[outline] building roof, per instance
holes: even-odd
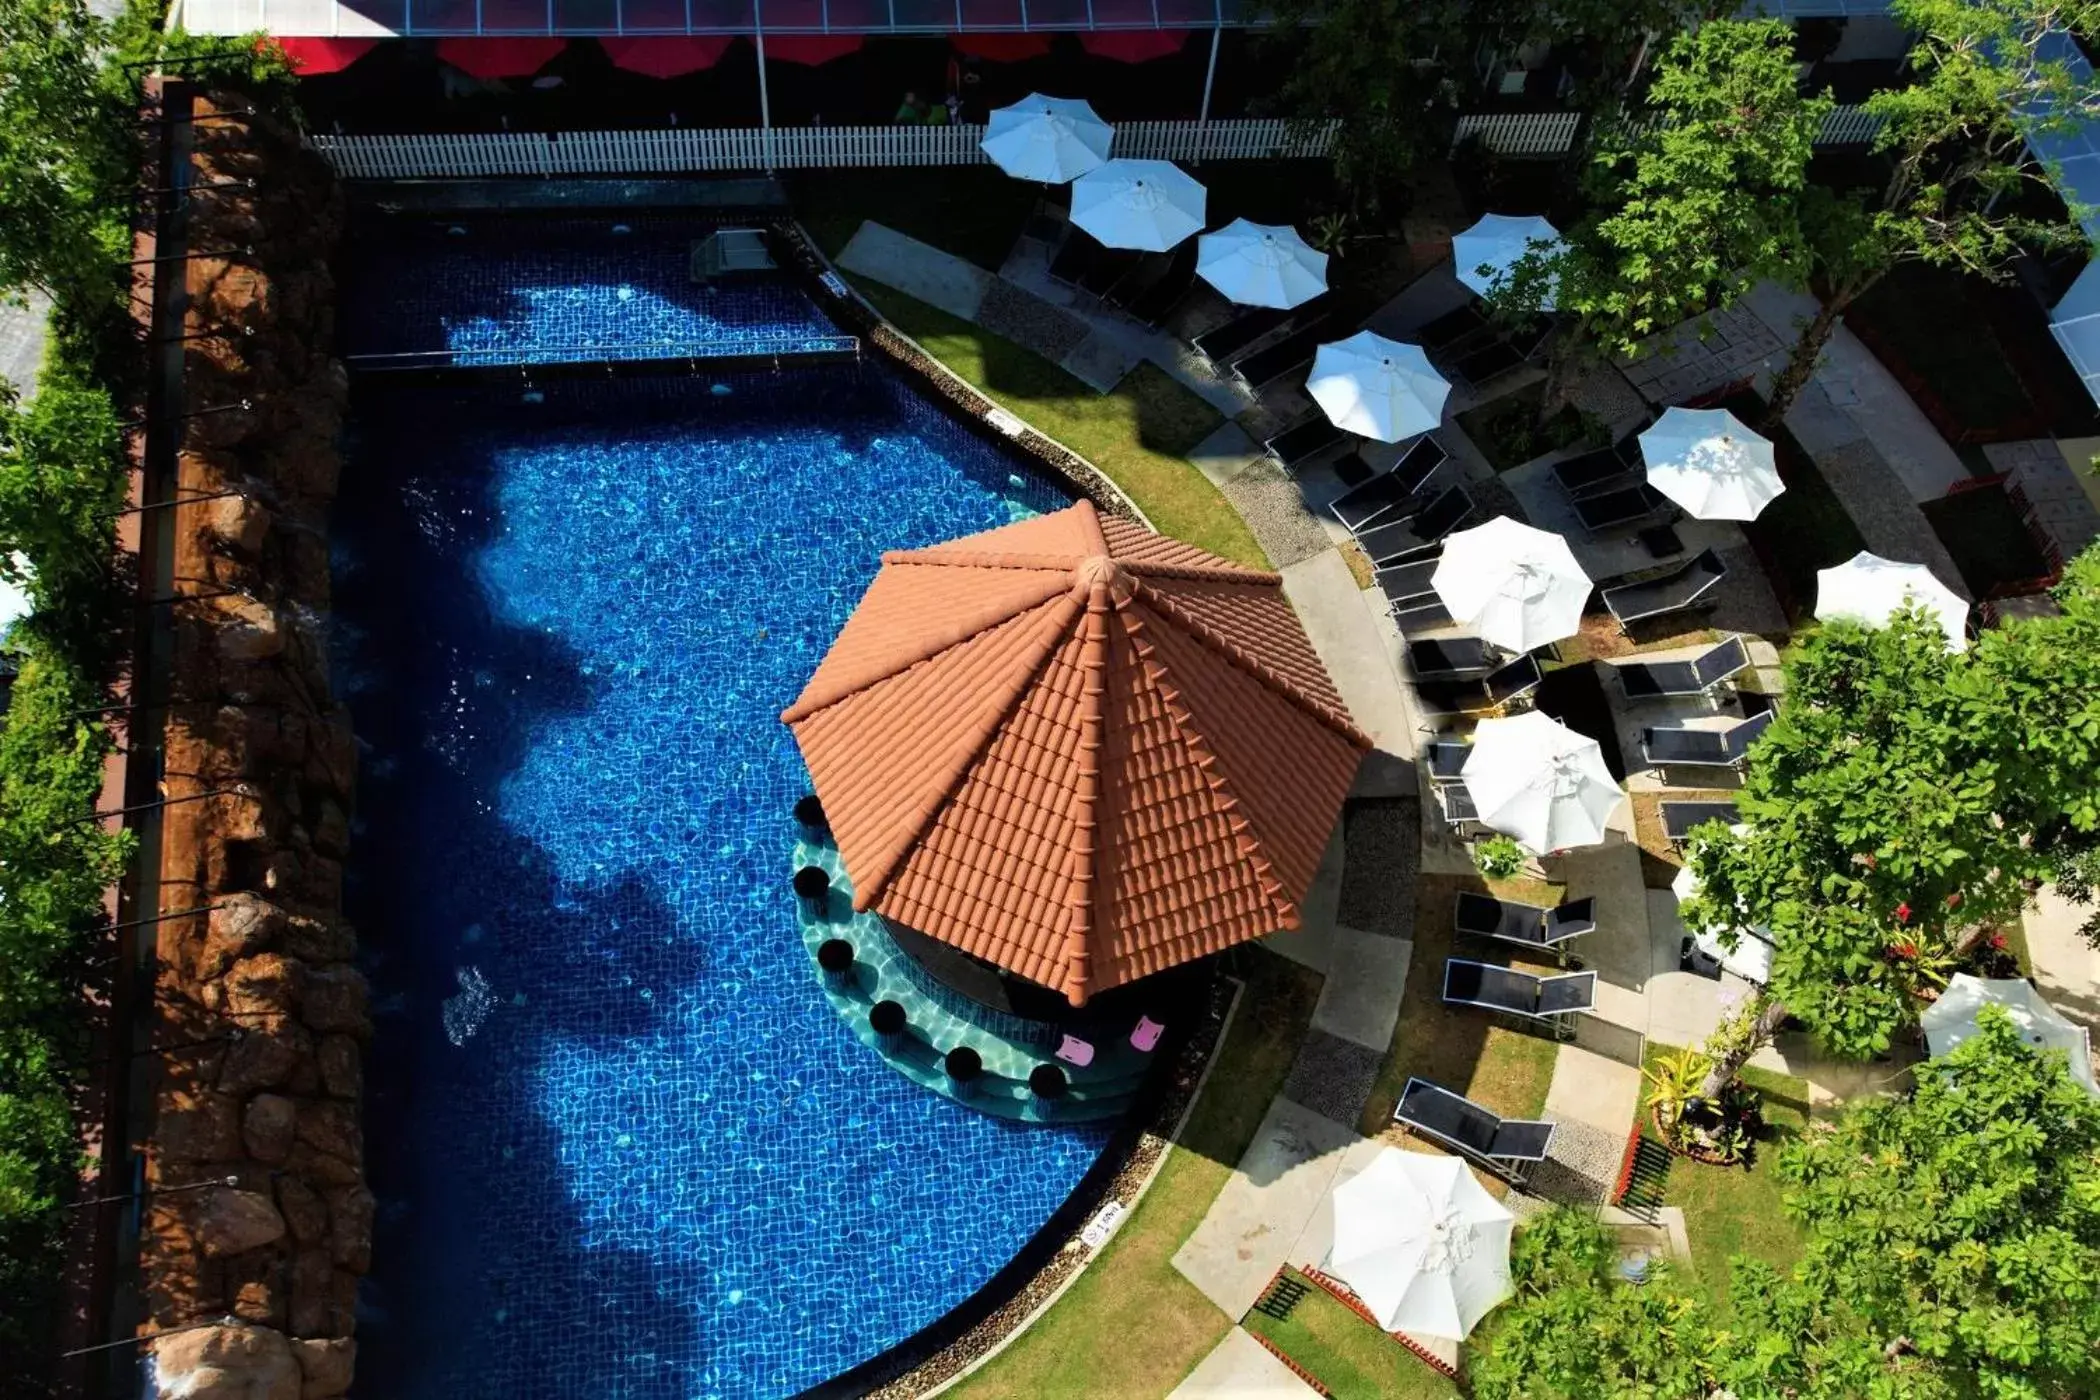
[[[1091,994],[1299,923],[1300,908],[1369,740],[1355,727],[1273,574],[1251,570],[1081,504],[925,550],[892,552],[801,696],[783,715],[799,742],[854,888],[855,908],[876,912],[1083,1003]]]

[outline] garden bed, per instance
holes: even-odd
[[[1539,409],[1545,385],[1536,383],[1456,415],[1455,422],[1498,472],[1514,469],[1550,452],[1578,445],[1589,447],[1605,445],[1609,438],[1603,427],[1567,403],[1543,423],[1539,421]]]
[[[1817,570],[1841,564],[1866,547],[1862,535],[1813,460],[1783,424],[1772,433],[1776,465],[1786,490],[1753,521],[1744,523],[1744,534],[1770,579],[1778,601],[1791,620],[1798,623],[1813,613]],[[1765,409],[1764,400],[1746,390],[1716,403],[1747,423],[1756,426]]]
[[[1257,1309],[1248,1313],[1242,1325],[1311,1377],[1336,1400],[1442,1400],[1462,1394],[1455,1382],[1440,1374],[1389,1335],[1296,1271],[1286,1269],[1283,1275],[1305,1285],[1307,1293],[1281,1320]]]
[[[2038,580],[2051,570],[2015,504],[2000,485],[1988,483],[1922,504],[1923,512],[1952,557],[1966,587],[1977,598],[1986,598],[2001,586]]]

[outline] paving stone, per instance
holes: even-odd
[[[1344,807],[1343,826],[1345,855],[1337,922],[1351,928],[1398,938],[1414,937],[1414,892],[1420,859],[1421,802],[1414,798],[1367,798],[1350,800]]]
[[[1354,1124],[1362,1112],[1385,1057],[1383,1053],[1314,1027],[1307,1033],[1281,1093],[1284,1098],[1340,1124]]]

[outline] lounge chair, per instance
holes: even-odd
[[[1738,768],[1743,763],[1752,744],[1776,718],[1776,713],[1769,710],[1723,729],[1676,726],[1656,726],[1645,728],[1642,733],[1642,756],[1652,767],[1686,766]]]
[[[1596,929],[1594,897],[1586,897],[1551,908],[1498,898],[1478,892],[1459,892],[1452,925],[1457,933],[1512,943],[1537,951],[1547,951],[1560,955],[1566,942]]]
[[[1448,1147],[1518,1184],[1533,1165],[1546,1159],[1557,1127],[1552,1121],[1506,1119],[1452,1091],[1426,1080],[1410,1077],[1395,1108],[1394,1121],[1403,1128]]]
[[[1404,564],[1377,569],[1373,575],[1377,585],[1387,598],[1389,609],[1397,610],[1418,607],[1424,598],[1433,594],[1432,576],[1440,561],[1440,556],[1412,561]]]
[[[1602,446],[1552,464],[1547,470],[1556,482],[1572,499],[1619,488],[1632,483],[1638,469],[1629,467],[1613,448]]]
[[[1320,344],[1334,338],[1337,328],[1330,318],[1321,318],[1298,327],[1278,341],[1235,362],[1231,371],[1248,390],[1256,392],[1301,366],[1311,362]]]
[[[1656,662],[1630,661],[1613,665],[1625,695],[1630,699],[1701,696],[1710,692],[1750,665],[1743,638],[1737,634],[1717,643],[1695,657],[1685,660]]]
[[[1527,655],[1478,680],[1417,684],[1417,695],[1425,709],[1437,713],[1483,713],[1504,709],[1542,684],[1543,675],[1536,657]]]
[[[1077,283],[1079,288],[1098,297],[1103,297],[1124,278],[1133,273],[1142,265],[1147,254],[1127,249],[1107,249],[1091,263]]]
[[[1438,782],[1435,786],[1435,797],[1444,821],[1455,832],[1479,821],[1478,812],[1462,780]]]
[[[1464,763],[1470,752],[1470,742],[1459,740],[1434,740],[1426,752],[1425,762],[1431,779],[1437,783],[1450,782],[1461,778]]]
[[[1494,324],[1469,302],[1420,326],[1409,338],[1429,355],[1436,356],[1471,346],[1494,334]]]
[[[1503,340],[1498,340],[1470,352],[1457,359],[1451,369],[1451,377],[1471,388],[1477,389],[1504,375],[1524,366],[1527,358],[1520,350]]]
[[[1195,244],[1192,240],[1178,249],[1164,276],[1148,288],[1123,303],[1123,310],[1148,328],[1158,328],[1188,293],[1194,282],[1196,262]]]
[[[1482,677],[1504,665],[1504,654],[1475,636],[1460,636],[1410,643],[1408,650],[1410,669],[1417,682]]]
[[[1389,613],[1399,631],[1405,636],[1452,624],[1455,620],[1441,597],[1432,592],[1415,598],[1405,605],[1395,604],[1389,606]]]
[[[1638,523],[1659,515],[1673,506],[1669,499],[1642,480],[1619,488],[1576,497],[1572,502],[1578,519],[1584,529],[1593,534]]]
[[[1103,301],[1119,309],[1125,308],[1130,301],[1141,295],[1166,276],[1173,264],[1173,251],[1147,252],[1118,279],[1101,293]]]
[[[1374,522],[1409,504],[1447,457],[1440,445],[1426,435],[1417,439],[1390,469],[1353,488],[1331,503],[1330,508],[1336,519],[1353,534],[1359,533]]]
[[[1673,848],[1681,847],[1695,829],[1711,821],[1737,822],[1741,814],[1733,801],[1665,801],[1659,804],[1659,815],[1666,839]]]
[[[1603,603],[1622,627],[1641,621],[1692,608],[1727,576],[1726,566],[1711,548],[1662,575],[1648,580],[1607,588],[1602,591]]]
[[[1376,566],[1408,561],[1437,546],[1473,512],[1473,499],[1463,488],[1454,486],[1441,493],[1418,513],[1408,517],[1376,524],[1356,534],[1356,540]]]
[[[1542,977],[1510,968],[1465,959],[1449,958],[1445,963],[1442,999],[1446,1004],[1472,1006],[1553,1025],[1557,1032],[1572,1034],[1562,1018],[1594,1009],[1597,973],[1581,972]]]
[[[1217,327],[1191,338],[1192,349],[1215,369],[1222,370],[1249,351],[1254,344],[1270,333],[1289,323],[1296,312],[1271,308],[1257,308],[1248,311]]]
[[[1075,226],[1070,228],[1048,268],[1048,275],[1054,280],[1067,285],[1077,286],[1092,268],[1095,262],[1106,250],[1099,242]]]
[[[1324,412],[1317,412],[1268,438],[1264,444],[1265,451],[1287,470],[1295,470],[1313,458],[1350,439],[1352,435],[1335,426]]]

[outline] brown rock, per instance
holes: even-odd
[[[354,929],[345,921],[335,918],[319,918],[295,915],[288,920],[283,939],[283,946],[288,953],[314,965],[346,961],[356,955],[357,941]]]
[[[280,655],[286,644],[286,631],[276,610],[268,604],[245,594],[233,594],[212,599],[212,608],[218,616],[216,643],[221,655],[237,660],[252,660]]]
[[[319,805],[312,833],[314,844],[320,851],[339,859],[347,855],[350,836],[348,818],[342,807],[332,799],[323,797]]]
[[[248,1103],[243,1116],[243,1139],[250,1155],[263,1163],[278,1164],[287,1160],[295,1138],[297,1110],[293,1100],[277,1094],[260,1093]]]
[[[289,1298],[286,1276],[286,1260],[278,1251],[258,1249],[226,1261],[227,1284],[233,1312],[244,1320],[281,1329],[286,1320]]]
[[[298,1066],[313,1057],[312,1035],[297,1022],[287,1018],[274,1021],[249,1022],[225,1055],[219,1078],[219,1089],[230,1094],[245,1095],[259,1089],[276,1087],[289,1082]]]
[[[223,1162],[239,1157],[243,1151],[239,1104],[231,1097],[214,1093],[181,1094],[171,1095],[159,1114],[157,1129],[159,1153],[172,1162]]]
[[[326,1337],[346,1335],[352,1330],[350,1312],[344,1307],[336,1285],[336,1275],[327,1250],[320,1248],[305,1248],[296,1253],[292,1268],[291,1331],[299,1337]]]
[[[337,965],[311,969],[305,978],[301,1006],[303,1018],[311,1028],[325,1032],[344,1032],[363,1037],[369,1036],[371,1028],[368,1012],[368,989],[364,977],[353,966]]]
[[[321,907],[337,907],[342,901],[343,873],[341,861],[316,853],[302,860],[299,889],[301,897],[308,902]]]
[[[284,912],[253,894],[244,892],[221,896],[211,913],[204,946],[197,960],[197,975],[204,980],[219,977],[234,963],[270,947],[284,928]]]
[[[300,1244],[312,1244],[322,1242],[328,1234],[329,1220],[327,1207],[321,1195],[297,1176],[286,1175],[277,1180],[276,1189],[278,1206],[286,1221],[293,1240]]]
[[[244,496],[234,496],[201,503],[198,508],[197,525],[221,547],[251,557],[258,553],[271,525],[271,514],[267,507]]]
[[[205,1199],[197,1216],[197,1236],[199,1244],[208,1255],[233,1255],[271,1243],[283,1237],[286,1231],[285,1222],[270,1197],[259,1192],[223,1188],[203,1192]]]
[[[356,1343],[353,1337],[293,1339],[291,1346],[303,1375],[302,1400],[332,1400],[347,1393],[354,1378]]]
[[[296,961],[275,953],[262,953],[234,963],[223,980],[228,1013],[237,1017],[279,1016],[292,1014],[298,999],[298,986],[304,967]]]
[[[355,1100],[362,1096],[362,1049],[355,1039],[347,1035],[335,1034],[323,1037],[319,1044],[317,1057],[322,1083],[327,1093],[334,1097]]]
[[[301,1400],[304,1376],[286,1337],[276,1330],[244,1324],[228,1324],[179,1332],[152,1342],[160,1392],[190,1400]]]
[[[357,1163],[330,1155],[302,1142],[295,1143],[287,1162],[287,1170],[318,1186],[351,1186],[361,1182],[361,1174]],[[303,1124],[308,1115],[302,1111],[301,1120]]]
[[[296,1131],[297,1141],[327,1156],[353,1164],[362,1161],[361,1126],[356,1105],[328,1100],[307,1100],[299,1106]]]
[[[369,1270],[371,1259],[371,1241],[376,1201],[368,1189],[360,1186],[332,1191],[327,1199],[331,1223],[330,1240],[332,1260],[339,1267],[361,1275]]]

